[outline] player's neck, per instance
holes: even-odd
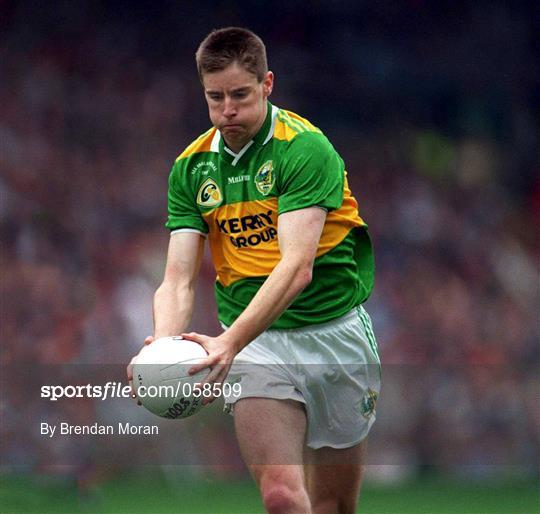
[[[252,136],[251,136],[244,140],[232,142],[229,142],[225,136],[223,138],[226,146],[233,152],[237,155],[252,138]]]

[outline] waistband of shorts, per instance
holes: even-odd
[[[269,329],[265,332],[276,333],[276,332],[283,333],[291,332],[300,333],[307,333],[316,331],[320,331],[322,329],[329,329],[336,327],[353,320],[358,318],[358,309],[361,308],[361,305],[355,307],[348,312],[341,316],[330,321],[318,324],[308,325],[300,327],[283,329]]]
[[[262,333],[273,333],[304,332],[302,333],[316,331],[322,329],[335,327],[358,318],[359,314],[359,310],[364,308],[359,304],[345,314],[339,317],[324,323],[308,325],[300,327],[281,329],[267,329]],[[229,328],[228,326],[220,322],[221,327],[225,330]]]

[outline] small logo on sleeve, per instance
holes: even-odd
[[[273,163],[271,159],[262,165],[257,172],[254,178],[254,180],[257,190],[262,194],[266,196],[271,190],[274,184],[275,180],[273,169]]]
[[[208,178],[208,179],[204,181],[200,188],[198,192],[196,202],[200,205],[206,207],[214,207],[218,205],[223,201],[223,197],[221,192],[217,184],[212,178]]]

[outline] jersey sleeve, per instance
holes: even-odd
[[[169,175],[168,188],[168,218],[165,226],[172,231],[187,228],[196,230],[206,234],[209,230],[207,225],[200,213],[195,202],[195,196],[188,181],[188,175],[180,159],[173,166]]]
[[[278,203],[278,214],[309,207],[318,206],[327,210],[333,210],[339,208],[343,202],[344,182],[344,164],[342,160],[325,136],[314,132],[304,132],[296,136],[289,142],[277,176],[279,194]]]

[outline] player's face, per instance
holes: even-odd
[[[267,112],[267,105],[266,100],[272,91],[273,83],[273,73],[268,71],[262,83],[258,81],[256,76],[236,63],[234,63],[225,69],[217,72],[203,74],[203,85],[208,106],[210,118],[214,126],[219,129],[227,144],[233,151],[238,152],[258,131],[264,122]]]

